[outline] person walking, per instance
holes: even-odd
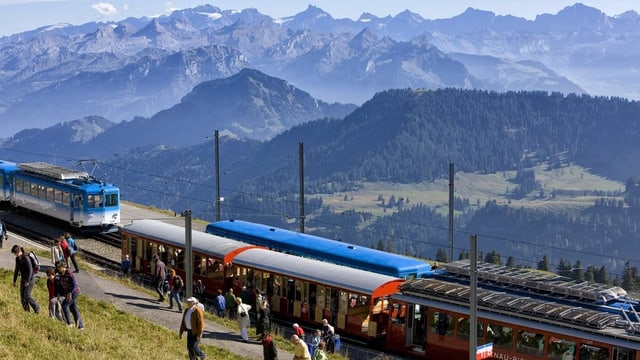
[[[265,330],[262,337],[263,355],[263,360],[278,360],[278,353],[277,348],[270,334],[270,330]]]
[[[79,285],[72,272],[66,267],[64,263],[58,263],[58,269],[60,276],[60,294],[64,296],[64,299],[62,303],[63,312],[68,326],[71,327],[75,326],[79,330],[84,330],[84,324],[77,305],[77,299],[80,293]],[[75,325],[71,323],[71,316],[73,316]]]
[[[206,357],[205,353],[198,347],[200,343],[205,326],[203,311],[198,306],[199,301],[195,297],[191,297],[186,300],[187,304],[187,307],[184,311],[179,331],[179,338],[182,339],[183,332],[187,332],[187,348],[190,360],[195,360],[197,359],[204,360]]]
[[[158,301],[163,302],[165,299],[164,285],[166,274],[167,269],[165,264],[160,259],[157,254],[153,256],[153,260],[155,263],[156,268],[155,269],[155,276],[154,281],[156,286],[156,290],[159,296]]]
[[[69,257],[74,267],[75,271],[77,274],[80,270],[77,263],[76,259],[76,255],[78,251],[78,247],[76,243],[76,240],[72,237],[70,233],[66,232],[64,234],[64,239],[65,237],[67,244],[68,242],[69,250],[70,254]]]
[[[180,276],[176,274],[175,269],[170,269],[170,278],[169,282],[170,284],[169,305],[169,309],[173,309],[173,303],[175,299],[179,312],[182,312],[182,304],[180,296],[180,292],[182,291],[183,286],[183,282]]]
[[[35,274],[31,260],[28,254],[25,253],[23,248],[15,244],[11,250],[12,254],[16,257],[13,281],[13,286],[16,287],[18,274],[21,276],[20,289],[21,304],[25,311],[30,312],[30,306],[37,315],[40,311],[40,307],[37,301],[33,298],[32,293],[35,283]]]
[[[241,337],[245,343],[249,342],[248,333],[247,329],[250,325],[250,320],[249,313],[251,306],[243,303],[242,298],[236,297],[237,308],[238,320],[238,325],[240,329]]]

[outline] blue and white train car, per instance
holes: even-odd
[[[120,220],[120,192],[116,186],[96,179],[85,172],[40,162],[19,164],[4,161],[0,163],[0,176],[2,180],[2,200],[10,202],[12,206],[26,209],[67,222],[74,227],[87,230],[97,230],[104,231],[115,230]]]
[[[262,246],[281,252],[306,257],[385,275],[406,279],[428,276],[432,274],[431,264],[418,259],[325,238],[260,224],[237,220],[228,220],[215,222],[207,225],[206,231],[212,234],[226,237],[255,245]]]

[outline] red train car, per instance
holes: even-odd
[[[633,330],[639,328],[616,314],[568,304],[561,301],[551,301],[505,292],[479,289],[478,296],[477,346],[490,344],[492,351],[490,359],[515,360],[552,359],[557,360],[637,360],[640,353],[640,336]],[[413,279],[401,285],[399,292],[391,297],[392,312],[387,339],[387,350],[415,358],[430,359],[469,360],[469,340],[470,332],[469,313],[470,286],[464,284],[436,279]]]

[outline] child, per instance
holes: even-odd
[[[59,320],[64,321],[61,302],[58,297],[59,291],[59,278],[54,269],[49,267],[46,272],[47,276],[47,285],[49,296],[49,306],[48,304],[49,316],[52,318],[56,318]]]

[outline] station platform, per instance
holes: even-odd
[[[176,333],[176,339],[182,316],[177,310],[169,310],[167,301],[159,304],[156,300],[156,296],[146,294],[121,285],[107,278],[84,271],[79,273],[74,274],[79,283],[82,295],[93,299],[107,302],[124,312],[140,317],[148,321],[164,327]],[[201,343],[224,349],[248,359],[261,359],[263,355],[262,345],[256,341],[247,343],[243,342],[238,331],[228,328],[207,320],[205,329]],[[9,249],[15,244],[26,248],[50,250],[49,249],[10,232],[8,240],[4,242],[4,247],[0,251],[0,267],[13,271],[15,263],[15,258]],[[293,354],[278,348],[279,358],[286,359],[293,358]],[[50,259],[41,255],[40,260],[43,269],[52,265]],[[36,276],[45,278],[45,271],[40,271]],[[37,286],[46,286],[44,281],[39,281]],[[89,329],[91,324],[85,322],[85,326]],[[18,291],[12,287],[10,291]],[[80,301],[80,309],[82,312],[82,305]],[[182,341],[187,342],[184,336]],[[185,349],[185,358],[188,357]]]

